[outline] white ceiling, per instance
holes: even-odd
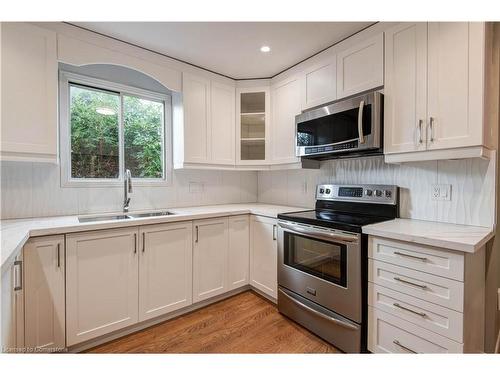
[[[271,77],[306,58],[368,26],[370,22],[184,22],[81,22],[76,25],[158,52],[236,79]],[[271,47],[271,53],[260,53],[260,46],[267,45]]]

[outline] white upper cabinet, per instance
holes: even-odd
[[[142,226],[140,230],[139,287],[139,322],[173,311],[191,304],[192,300],[192,225],[190,221],[176,223]]]
[[[235,165],[235,87],[216,82],[211,82],[211,131],[209,137],[211,141],[211,162],[215,164]]]
[[[55,348],[65,348],[65,342],[65,259],[64,236],[59,236],[31,238],[24,247],[25,275],[25,347],[42,349]]]
[[[403,23],[385,32],[385,88],[384,102],[385,108],[384,115],[385,119],[384,128],[385,138],[384,142],[385,152],[401,152],[425,150],[427,103],[427,23]]]
[[[218,295],[227,291],[227,256],[229,243],[228,240],[228,217],[214,219],[198,220],[193,222],[194,231],[193,262],[193,302],[195,303]]]
[[[384,85],[384,47],[383,32],[375,36],[358,43],[351,47],[337,52],[337,99],[349,96]]]
[[[295,123],[295,116],[301,113],[301,82],[299,77],[293,77],[284,81],[273,84],[271,92],[272,114],[271,139],[272,150],[271,161],[274,164],[297,163],[300,159],[295,156],[296,152],[296,147],[295,138],[296,134]]]
[[[485,23],[446,22],[442,23],[418,23],[400,24],[386,31],[385,110],[385,132],[384,147],[386,162],[396,162],[473,157],[485,156],[487,125],[484,120],[485,30]]]
[[[209,162],[210,156],[210,122],[211,118],[210,109],[210,96],[211,92],[210,87],[210,80],[190,74],[183,73],[183,97],[184,119],[184,135],[183,139],[184,147],[184,162],[189,163],[205,163]]]
[[[302,98],[301,109],[303,110],[333,101],[337,98],[336,93],[337,89],[336,85],[336,56],[334,56],[305,69],[302,73]]]
[[[174,167],[181,168],[192,166],[222,165],[235,166],[235,86],[214,81],[204,77],[191,74],[183,73],[183,120],[176,120],[176,106],[174,102],[174,147],[183,147],[182,151],[174,150]],[[177,122],[183,121],[181,127]]]
[[[58,122],[57,105],[57,69],[56,32],[25,23],[10,23],[1,23],[1,75],[2,79],[1,88],[1,120],[2,124],[1,135],[0,155],[2,160],[57,162],[57,126]]]

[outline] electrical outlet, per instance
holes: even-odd
[[[450,201],[451,199],[451,185],[449,184],[433,184],[432,187],[431,192],[431,196],[432,200],[437,201]]]

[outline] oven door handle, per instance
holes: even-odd
[[[295,304],[317,316],[323,319],[325,319],[333,323],[341,326],[348,329],[352,330],[356,330],[360,328],[352,324],[322,313],[294,298],[290,295],[284,290],[280,288],[280,290],[285,297],[291,302]]]
[[[363,111],[365,102],[362,100],[361,100],[359,105],[358,116],[358,127],[359,139],[359,143],[364,144],[365,142],[363,130]]]
[[[316,230],[312,228],[305,228],[301,226],[280,222],[277,224],[282,228],[293,233],[305,235],[311,237],[329,241],[354,242],[358,242],[358,235],[350,235],[346,233],[338,233],[327,231]]]

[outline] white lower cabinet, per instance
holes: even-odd
[[[229,244],[228,225],[228,217],[193,221],[194,234],[193,257],[193,302],[195,303],[218,295],[227,291],[227,257]]]
[[[232,290],[247,285],[249,281],[249,215],[233,216],[229,218],[229,248],[227,260],[228,290]]]
[[[368,331],[368,350],[375,353],[479,353],[484,350],[485,256],[483,248],[474,253],[465,254],[445,249],[390,239],[370,236],[368,242],[368,302],[369,308]]]
[[[278,285],[277,278],[277,220],[270,218],[258,216],[251,216],[250,233],[250,285],[274,299],[277,299],[277,289]]]
[[[139,230],[140,238],[139,277],[139,320],[143,321],[187,306],[192,303],[192,225],[191,221],[177,223],[142,226]]]
[[[23,277],[23,255],[21,251],[7,266],[6,271],[2,273],[1,280],[1,343],[0,347],[2,352],[13,353],[24,348],[24,300]]]
[[[64,349],[65,344],[65,255],[64,236],[58,236],[31,238],[24,247],[25,277],[25,346],[30,349]]]
[[[70,234],[66,236],[66,276],[67,346],[74,345],[131,325],[138,322],[138,227],[127,228]]]

